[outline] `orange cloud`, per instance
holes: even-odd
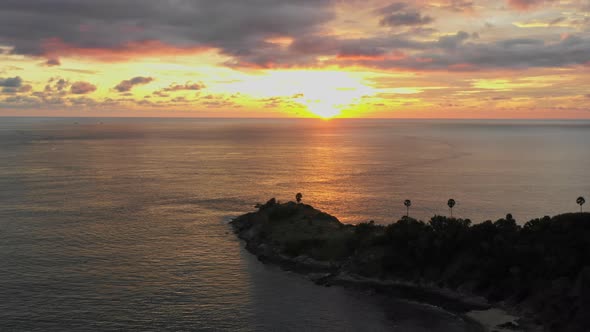
[[[76,46],[69,44],[58,38],[49,38],[42,41],[43,54],[48,60],[57,61],[61,57],[67,56],[91,58],[92,59],[105,62],[122,62],[136,59],[139,57],[151,57],[155,56],[160,57],[186,55],[202,53],[212,50],[212,47],[202,46],[196,46],[184,47],[167,44],[161,41],[155,40],[148,40],[135,42],[131,42],[112,48],[85,48]]]
[[[537,6],[547,1],[553,1],[551,0],[508,0],[508,3],[510,6],[519,10],[527,10]]]

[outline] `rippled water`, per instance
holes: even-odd
[[[575,198],[580,195],[590,196],[590,123],[579,121],[538,122],[472,121],[169,120],[157,119],[29,119],[1,118],[0,129],[0,330],[25,330],[348,330],[449,331],[466,330],[466,324],[459,318],[433,308],[386,299],[341,289],[319,287],[300,277],[261,264],[241,247],[226,222],[272,196],[286,201],[298,191],[303,192],[305,201],[352,223],[372,219],[385,224],[405,213],[402,200],[412,198],[412,215],[424,218],[435,213],[447,213],[445,202],[452,195],[458,202],[454,214],[476,220],[495,219],[510,211],[519,220],[577,209]]]

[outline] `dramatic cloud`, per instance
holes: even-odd
[[[370,50],[381,47],[383,55],[387,53],[383,50],[400,49],[413,50],[412,56],[390,57],[368,60],[360,56],[356,59],[346,58],[339,62],[343,65],[359,65],[384,69],[437,70],[470,71],[505,68],[517,69],[543,67],[547,68],[574,65],[585,65],[590,63],[590,38],[572,36],[548,43],[541,39],[527,38],[508,39],[490,43],[469,41],[471,39],[477,39],[478,35],[471,35],[465,32],[459,32],[454,35],[440,37],[438,41],[412,42],[403,38],[391,38],[387,40],[374,40],[368,44],[364,41],[365,45],[371,45]]]
[[[23,85],[19,87],[5,87],[1,90],[3,94],[7,94],[26,93],[32,91],[32,86],[28,84],[27,85]]]
[[[438,42],[438,46],[444,49],[454,49],[470,38],[470,36],[467,32],[461,31],[460,30],[457,34],[453,35],[444,36],[440,37]]]
[[[323,24],[333,18],[332,0],[268,0],[246,1],[222,0],[215,1],[203,0],[178,0],[171,2],[156,0],[112,0],[90,1],[55,0],[50,2],[43,0],[5,0],[0,3],[0,43],[13,48],[12,53],[43,56],[56,61],[61,56],[79,55],[113,61],[123,54],[125,58],[134,53],[140,56],[153,46],[162,48],[172,56],[176,52],[195,52],[205,49],[216,49],[225,54],[237,58],[248,57],[254,54],[279,47],[266,42],[269,38],[290,36],[295,38],[317,32]],[[152,50],[153,55],[159,50]]]
[[[17,76],[16,77],[8,78],[0,78],[0,87],[4,87],[15,88],[21,87],[23,82],[21,77]]]
[[[4,94],[9,94],[24,93],[28,92],[32,90],[32,86],[28,84],[24,85],[21,76],[15,76],[17,77],[0,78],[0,87],[2,88],[0,91]]]
[[[76,94],[87,94],[96,91],[97,87],[91,83],[82,81],[79,81],[72,84],[70,89],[71,93]]]
[[[134,86],[147,84],[155,80],[151,77],[145,77],[139,76],[133,78],[129,80],[125,80],[118,84],[114,89],[121,93],[130,91]]]
[[[146,109],[218,109],[235,116],[234,107],[280,110],[313,106],[309,100],[329,100],[339,104],[359,101],[358,112],[375,108],[405,112],[435,108],[492,109],[497,102],[515,109],[532,109],[537,105],[546,106],[548,96],[559,98],[559,107],[590,108],[590,98],[584,98],[590,87],[590,3],[586,0],[414,0],[124,0],[1,0],[0,8],[0,104],[12,108],[36,107],[50,109],[102,109],[128,111]],[[545,79],[526,80],[533,73],[538,76],[553,76],[565,80],[556,82]],[[389,77],[387,84],[372,85],[371,78],[376,75]],[[357,83],[339,87],[347,78]],[[332,70],[343,74],[335,79],[329,75]],[[289,98],[304,92],[305,98]],[[101,92],[91,82],[100,82]],[[334,105],[322,105],[325,111]]]
[[[5,0],[0,3],[0,44],[10,47],[12,53],[45,57],[47,66],[60,66],[60,57],[86,57],[103,61],[127,61],[146,56],[160,57],[211,51],[218,52],[229,57],[224,66],[246,68],[280,68],[322,66],[322,59],[333,58],[367,60],[398,60],[395,67],[408,63],[408,68],[414,68],[417,63],[451,63],[455,65],[466,58],[462,53],[475,57],[474,51],[491,49],[503,61],[492,61],[493,66],[521,67],[552,66],[552,61],[538,61],[532,52],[528,57],[530,64],[522,64],[522,57],[512,62],[506,58],[514,54],[514,50],[498,47],[501,38],[486,38],[487,42],[474,45],[466,42],[467,36],[482,29],[474,25],[472,32],[461,26],[467,35],[454,35],[459,29],[452,30],[445,26],[454,22],[443,24],[444,30],[434,25],[439,23],[438,14],[442,8],[452,15],[463,15],[474,10],[495,10],[490,1],[478,0],[400,1],[384,6],[384,1],[374,0],[363,2],[331,0],[267,0],[245,1],[223,0],[176,0],[171,3],[157,0],[99,1],[45,0]],[[366,9],[370,18],[391,29],[377,29],[368,34],[345,39],[342,34],[334,34],[328,25],[334,22],[337,14],[336,7],[344,5]],[[556,0],[507,0],[510,7],[520,9],[533,8]],[[577,64],[590,61],[589,57],[577,53],[560,61],[555,59],[556,64]],[[401,61],[401,54],[413,54],[417,50],[424,52],[413,56],[420,61]],[[122,93],[131,90],[130,84],[122,84],[116,89]],[[577,1],[569,1],[566,9],[575,13]],[[535,39],[545,42],[555,37],[535,35]],[[451,35],[437,43],[431,40],[441,35]],[[564,24],[565,18],[558,17],[559,24]],[[584,16],[571,21],[583,22]],[[288,39],[287,43],[275,42]],[[541,53],[548,53],[539,46]]]
[[[411,8],[406,3],[398,2],[377,10],[383,16],[379,23],[383,26],[388,26],[392,27],[401,26],[415,26],[424,25],[434,22],[433,18],[429,16],[425,16],[416,10]]]

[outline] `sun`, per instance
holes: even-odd
[[[326,119],[341,116],[343,111],[361,102],[362,97],[375,94],[375,89],[363,83],[363,76],[359,73],[336,70],[310,70],[295,69],[291,70],[273,70],[232,85],[232,91],[238,92],[258,98],[273,98],[278,97],[296,103],[306,110],[306,114],[312,114],[317,117]]]
[[[321,91],[317,90],[306,93],[302,93],[300,97],[296,100],[301,104],[311,113],[323,119],[327,119],[339,116],[345,108],[349,107],[355,103],[356,97],[352,94],[328,90],[326,91]]]
[[[339,116],[343,110],[350,107],[355,104],[360,102],[362,97],[375,93],[371,88],[363,84],[360,78],[354,76],[350,73],[342,71],[304,71],[297,74],[301,93],[297,101],[306,107],[308,111],[322,118],[331,118]]]
[[[312,113],[324,119],[329,119],[334,117],[340,114],[342,109],[333,105],[326,105],[322,103],[316,103],[318,104],[311,105],[307,105],[308,110]]]

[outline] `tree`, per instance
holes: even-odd
[[[584,197],[580,196],[581,197],[578,197],[576,201],[579,206],[580,204],[580,210],[581,214],[583,212],[582,205],[585,204],[585,200]]]
[[[452,198],[448,200],[447,205],[449,206],[450,210],[450,215],[452,219],[453,217],[453,208],[456,204],[456,201]]]
[[[406,199],[404,202],[405,207],[406,205],[407,211],[406,217],[409,217],[409,209],[412,204],[411,201],[412,200]]]
[[[297,193],[295,198],[296,198],[297,203],[301,203],[301,202],[303,195],[301,193]]]

